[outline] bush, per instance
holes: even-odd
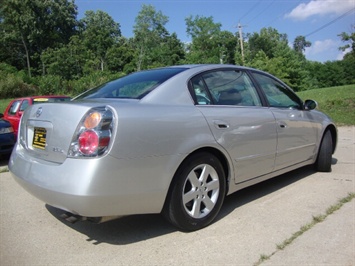
[[[5,63],[0,63],[0,73],[12,74],[16,74],[17,73],[17,69],[14,67]]]
[[[47,75],[43,76],[40,76],[33,78],[32,82],[36,84],[38,87],[37,95],[46,95],[61,94],[65,91],[65,87],[64,89],[62,83],[62,79],[60,76],[54,75]]]
[[[16,75],[11,73],[5,74],[0,71],[0,75],[3,77],[0,81],[0,98],[13,98],[31,95],[36,92],[36,87],[32,85],[30,85],[24,82],[22,78]]]
[[[113,73],[107,72],[97,71],[83,77],[78,80],[73,81],[69,82],[68,83],[71,89],[71,93],[74,95],[78,95],[89,89],[90,89],[102,84],[114,79],[118,78],[124,75],[123,73]]]
[[[23,71],[19,71],[14,67],[10,65],[4,63],[0,63],[0,77],[1,75],[0,84],[0,98],[12,98],[26,96],[33,94],[36,90],[36,87],[34,85],[30,85],[25,81],[27,81],[26,76]]]
[[[107,71],[100,71],[92,72],[77,80],[66,80],[62,77],[58,75],[52,75],[48,74],[44,76],[38,76],[29,78],[24,71],[19,71],[15,68],[4,63],[0,63],[0,76],[2,77],[0,81],[0,98],[13,98],[34,95],[54,95],[52,94],[62,95],[75,96],[89,89],[112,80],[120,77],[124,75],[122,72],[114,73]]]

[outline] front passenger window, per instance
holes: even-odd
[[[259,73],[253,73],[254,78],[255,77],[264,93],[269,103],[269,107],[285,108],[289,108],[302,109],[302,102],[295,93],[286,87],[285,85],[270,77]]]
[[[13,102],[8,112],[10,116],[11,115],[15,115],[17,112],[19,108],[21,101],[16,101],[14,102]]]

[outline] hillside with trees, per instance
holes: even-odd
[[[191,16],[185,19],[187,33],[191,39],[191,43],[182,43],[175,33],[170,33],[165,26],[170,21],[168,17],[151,5],[143,5],[136,17],[132,38],[122,36],[119,22],[114,21],[110,15],[102,11],[87,11],[82,19],[77,19],[78,10],[75,1],[61,0],[1,0],[0,11],[0,73],[0,98],[9,98],[33,94],[61,94],[76,95],[93,86],[132,72],[157,67],[180,64],[215,63],[233,64],[253,67],[264,70],[282,79],[296,91],[351,84],[355,84],[355,33],[339,32],[339,37],[344,43],[340,50],[351,49],[341,61],[329,61],[322,63],[307,60],[304,55],[305,48],[313,45],[303,36],[298,36],[293,41],[288,39],[287,34],[278,32],[275,28],[263,28],[258,32],[244,34],[241,39],[238,32],[221,31],[222,24],[214,21],[213,17]]]

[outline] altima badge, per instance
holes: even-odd
[[[37,118],[41,115],[43,111],[42,107],[39,107],[36,112],[36,116]]]

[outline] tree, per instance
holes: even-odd
[[[306,60],[304,56],[299,57],[299,53],[289,47],[286,34],[279,34],[276,29],[268,28],[263,28],[260,32],[249,35],[248,45],[246,46],[249,51],[247,53],[247,65],[264,70],[276,76],[281,79],[292,88],[296,91],[307,89],[309,86],[302,81],[307,79],[308,73],[309,72],[302,67]]]
[[[110,48],[108,49],[107,54],[107,64],[108,70],[117,72],[124,72],[128,73],[133,72],[134,68],[133,67],[133,70],[131,65],[134,60],[135,56],[135,51],[131,41],[130,40],[123,37],[119,39],[119,41]]]
[[[136,69],[138,70],[178,63],[184,56],[183,45],[175,33],[170,34],[165,27],[165,25],[168,21],[168,16],[163,15],[161,11],[156,11],[154,7],[150,5],[143,5],[141,10],[135,20],[136,24],[134,26],[134,41],[136,52]]]
[[[344,84],[354,84],[355,82],[355,71],[354,73],[355,65],[355,27],[353,24],[352,26],[352,30],[354,30],[350,33],[343,32],[337,36],[340,36],[342,41],[348,43],[338,49],[345,52],[347,52],[344,56],[343,60],[339,62],[339,63],[341,67],[343,76],[342,79],[344,82]]]
[[[306,47],[310,47],[311,46],[311,42],[307,41],[306,40],[304,36],[297,36],[294,41],[293,44],[293,48],[297,53],[302,54],[305,50]]]
[[[165,25],[168,21],[168,16],[163,15],[161,11],[156,11],[152,5],[144,5],[143,3],[142,8],[135,19],[134,32],[134,42],[136,46],[137,52],[136,67],[138,71],[142,69],[146,69],[152,62],[152,51],[160,42],[163,37],[169,34],[165,28]]]
[[[335,61],[339,63],[342,69],[342,72],[343,76],[341,79],[344,83],[345,84],[355,84],[355,70],[354,72],[355,66],[355,56],[353,55],[347,54],[342,61]]]
[[[237,37],[232,33],[228,31],[222,31],[218,34],[218,38],[216,40],[216,44],[218,48],[219,56],[219,63],[226,64],[235,64],[235,54],[238,41]]]
[[[275,29],[270,27],[268,28],[262,28],[259,33],[247,34],[247,38],[249,44],[250,56],[252,60],[256,54],[262,49],[268,58],[272,58],[275,56],[275,52],[278,48],[280,45],[284,46],[288,44],[287,34],[281,34]]]
[[[337,36],[341,37],[341,40],[344,42],[349,42],[345,45],[338,48],[340,49],[338,50],[345,51],[349,49],[350,51],[348,54],[351,56],[355,57],[355,31],[353,31],[350,33],[343,32]],[[353,29],[355,29],[355,26],[352,26]]]
[[[87,63],[94,60],[94,55],[90,51],[86,49],[79,35],[76,35],[71,37],[69,44],[60,47],[54,48],[49,48],[44,51],[41,56],[41,59],[46,69],[46,73],[52,75],[56,75],[68,80],[81,78],[87,70]]]
[[[44,50],[49,47],[55,47],[59,44],[68,42],[71,36],[75,33],[77,24],[76,18],[77,12],[77,8],[73,1],[61,0],[3,0],[1,11],[1,27],[3,36],[1,40],[7,45],[14,46],[21,51],[20,55],[24,55],[29,76],[31,76],[31,68],[32,64],[39,65],[40,63],[39,57]]]
[[[186,24],[187,28],[186,32],[192,39],[192,43],[188,47],[188,52],[186,56],[187,63],[220,63],[223,58],[223,48],[221,41],[221,24],[213,22],[213,17],[194,16],[190,16],[185,19]]]
[[[152,57],[156,60],[148,67],[154,67],[174,65],[179,64],[181,61],[185,56],[185,54],[182,42],[177,37],[176,33],[172,33],[171,35],[168,35],[161,39],[160,44],[155,47],[152,51]]]
[[[84,41],[84,45],[93,52],[96,56],[100,63],[100,68],[103,72],[106,59],[107,52],[114,44],[118,42],[118,39],[121,35],[120,29],[120,25],[113,20],[108,14],[99,10],[95,12],[93,11],[85,11],[85,17],[80,21],[82,24],[82,33]]]

